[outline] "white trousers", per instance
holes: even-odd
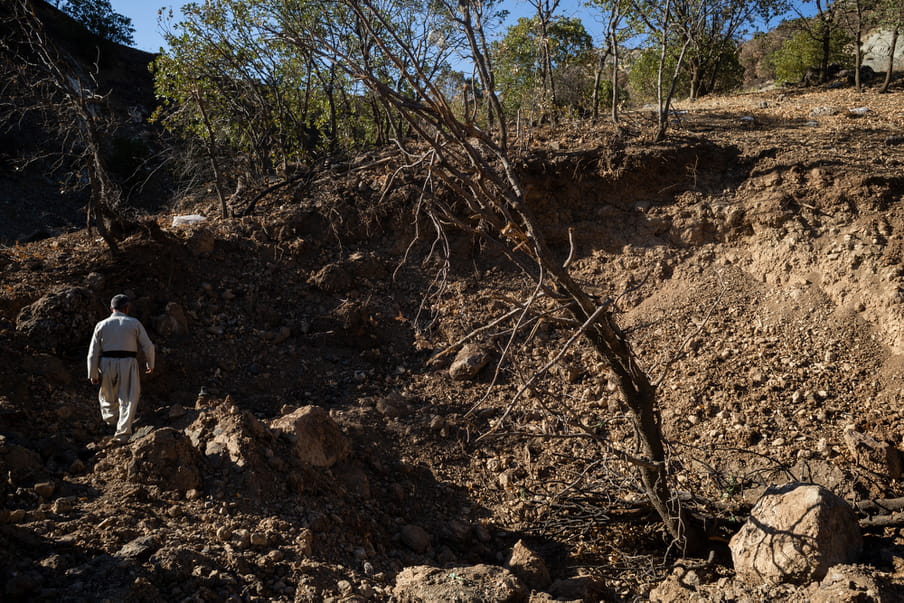
[[[125,440],[131,433],[131,427],[137,408],[140,392],[140,379],[138,369],[138,361],[134,358],[118,358],[102,357],[100,361],[100,387],[98,396],[102,418],[109,425],[116,428],[114,437]]]

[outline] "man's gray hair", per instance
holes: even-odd
[[[110,306],[112,310],[120,310],[124,309],[129,306],[130,301],[128,296],[123,294],[117,294],[112,298]]]

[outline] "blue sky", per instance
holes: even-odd
[[[186,1],[180,0],[175,2],[164,0],[111,0],[111,5],[115,11],[131,19],[135,30],[134,35],[135,47],[150,52],[157,52],[164,44],[158,24],[158,11],[162,8],[172,8],[178,16],[178,8]],[[586,29],[596,38],[601,27],[593,11],[584,7],[584,0],[562,0],[559,13],[566,16],[581,18]],[[513,22],[517,16],[527,16],[530,12],[532,7],[524,0],[508,0],[504,3],[511,13]],[[777,24],[777,19],[772,26]]]

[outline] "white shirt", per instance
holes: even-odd
[[[119,311],[114,311],[109,317],[97,323],[90,344],[87,358],[89,379],[99,378],[99,367],[102,351],[115,351],[138,352],[139,346],[145,357],[148,369],[153,369],[155,361],[155,348],[148,336],[145,329],[139,320]]]

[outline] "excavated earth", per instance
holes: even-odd
[[[437,588],[485,579],[482,600],[644,600],[656,589],[672,600],[818,600],[818,585],[760,587],[735,580],[726,544],[766,486],[800,479],[825,485],[847,501],[902,498],[904,427],[904,93],[785,90],[714,99],[679,107],[669,139],[650,143],[648,114],[626,113],[623,133],[577,124],[534,132],[517,144],[528,199],[552,247],[591,294],[613,301],[642,365],[658,380],[663,428],[679,495],[710,526],[710,560],[679,560],[643,498],[635,472],[618,460],[617,450],[633,453],[630,424],[603,362],[556,320],[536,320],[513,338],[510,320],[482,329],[532,292],[532,283],[468,236],[450,234],[451,265],[429,253],[434,244],[431,226],[413,213],[421,192],[416,179],[396,172],[396,158],[387,150],[326,168],[305,184],[261,200],[252,216],[221,220],[211,199],[186,199],[145,220],[114,260],[97,236],[81,231],[0,249],[0,572],[5,600],[414,600],[453,596]],[[127,291],[158,349],[158,371],[146,379],[135,434],[126,445],[110,447],[83,364],[88,338],[113,293]],[[879,584],[885,601],[904,598],[904,527],[864,526],[866,547],[857,571]],[[524,588],[496,575],[520,540],[549,571]],[[465,336],[473,331],[490,362],[472,379],[452,380],[448,369]],[[443,569],[439,577],[399,591],[416,565]],[[318,417],[313,435],[298,435],[289,426],[301,415]],[[174,215],[206,214],[204,223],[172,227]],[[664,583],[675,571],[694,579]],[[515,395],[536,374],[526,395]]]

